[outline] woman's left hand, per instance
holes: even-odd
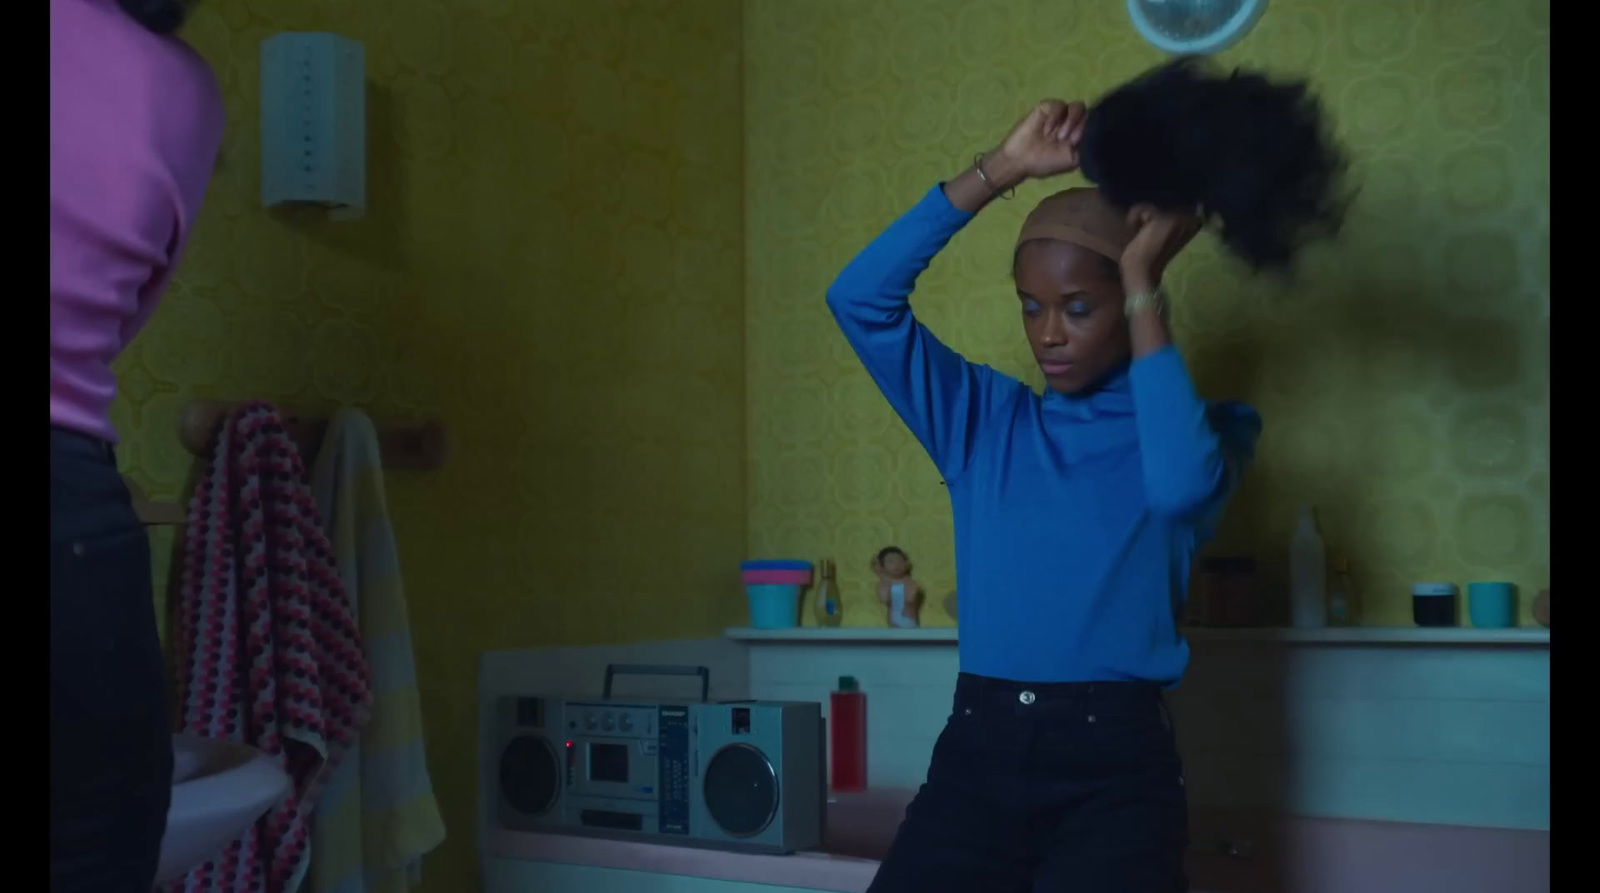
[[[1159,287],[1164,271],[1170,262],[1201,229],[1203,222],[1200,216],[1191,213],[1160,211],[1149,205],[1137,205],[1129,213],[1129,221],[1138,231],[1124,250],[1120,263],[1124,287],[1129,292],[1149,291]]]

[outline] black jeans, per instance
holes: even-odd
[[[50,481],[50,860],[51,890],[57,893],[151,893],[171,795],[173,759],[164,670],[153,604],[149,544],[107,443],[52,426]]]
[[[1136,683],[1022,683],[963,674],[958,679],[953,712],[934,749],[927,780],[913,802],[868,893],[1181,893],[1186,890],[1187,809],[1181,762],[1159,686]]]

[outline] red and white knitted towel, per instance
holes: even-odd
[[[182,729],[198,735],[245,743],[274,758],[293,780],[293,793],[214,859],[195,869],[168,889],[186,893],[291,893],[298,888],[308,866],[312,807],[320,788],[366,724],[372,707],[368,671],[355,614],[341,584],[336,564],[305,477],[303,461],[278,412],[266,403],[249,403],[236,410],[222,427],[208,467],[189,503],[179,606],[172,629],[181,693]]]

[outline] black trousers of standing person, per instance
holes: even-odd
[[[958,680],[953,712],[934,749],[927,780],[915,798],[868,893],[1182,893],[1186,890],[1187,806],[1180,756],[1160,688],[1153,684],[1118,682],[1029,684],[962,673]]]
[[[153,603],[149,543],[107,443],[52,426],[50,456],[50,888],[53,893],[151,893],[170,801],[173,763],[164,668]]]

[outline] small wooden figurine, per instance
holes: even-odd
[[[899,628],[917,628],[920,624],[920,609],[923,598],[922,588],[911,576],[911,565],[905,552],[898,547],[888,546],[880,551],[872,560],[871,569],[880,578],[876,590],[879,601],[887,610],[887,622],[889,626]]]

